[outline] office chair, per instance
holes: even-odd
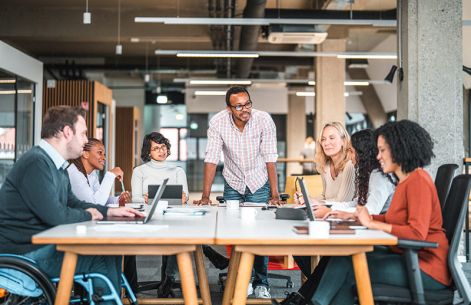
[[[0,254],[0,288],[5,289],[8,293],[4,299],[5,304],[42,304],[53,305],[56,293],[56,285],[61,278],[49,278],[46,273],[39,268],[34,260],[20,255],[6,254]],[[102,301],[113,301],[118,305],[122,305],[120,295],[114,288],[110,280],[104,275],[97,273],[91,273],[89,274],[79,274],[74,276],[74,282],[82,286],[85,290],[87,294],[87,299],[73,297],[70,301],[71,304],[81,304],[85,302],[92,305]],[[137,300],[128,283],[123,274],[121,274],[122,287],[126,290],[130,304],[137,305]],[[110,293],[104,294],[94,291],[93,282],[96,279],[100,279],[106,283],[110,289]]]
[[[445,202],[450,190],[451,183],[453,179],[455,172],[459,165],[453,164],[443,164],[438,168],[435,179],[435,184],[440,203],[442,211],[444,210]]]
[[[446,209],[443,214],[443,228],[445,229],[447,238],[450,243],[448,258],[448,264],[452,277],[453,282],[450,288],[439,290],[424,290],[419,266],[418,255],[419,250],[426,247],[438,247],[438,243],[410,240],[398,240],[398,247],[403,249],[406,260],[407,269],[409,276],[409,288],[399,287],[390,285],[376,284],[372,287],[375,301],[389,303],[438,304],[453,304],[454,292],[458,291],[462,299],[462,304],[468,305],[471,304],[471,287],[463,272],[461,264],[457,258],[457,254],[461,235],[469,200],[469,195],[471,184],[471,175],[459,175],[453,179],[449,195],[445,203]]]

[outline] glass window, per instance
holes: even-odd
[[[22,155],[32,147],[33,143],[34,127],[34,113],[33,109],[34,105],[34,84],[28,81],[5,72],[0,71],[0,186],[2,185],[8,173],[11,169],[15,161],[19,159]]]

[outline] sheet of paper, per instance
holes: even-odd
[[[136,233],[149,232],[153,232],[168,228],[168,225],[160,225],[138,224],[108,224],[106,225],[100,225],[94,226],[90,228],[97,232],[127,232]]]

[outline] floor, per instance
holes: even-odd
[[[148,281],[160,279],[160,267],[161,257],[149,257],[139,256],[137,260],[139,281]],[[286,293],[299,289],[301,282],[300,271],[282,271],[278,270],[272,272],[278,274],[290,275],[294,285],[294,288],[286,288],[286,280],[270,279],[270,292],[273,298],[283,298]],[[208,276],[210,287],[212,302],[213,305],[218,305],[222,303],[222,292],[221,287],[218,282],[219,274],[226,271],[221,271],[217,269],[205,258],[205,264]],[[471,262],[463,264],[463,268],[468,279],[468,281],[471,281]],[[138,296],[139,298],[156,297],[156,292],[154,289],[153,291],[141,292]],[[221,253],[225,253],[223,247],[215,247]],[[177,297],[180,297],[181,295],[179,290],[175,290]]]

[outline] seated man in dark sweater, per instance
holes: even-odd
[[[23,255],[35,260],[38,264],[49,276],[54,277],[59,275],[64,253],[55,251],[55,245],[33,245],[31,239],[33,235],[58,225],[85,221],[102,219],[103,215],[112,216],[144,216],[139,212],[129,208],[110,208],[78,200],[72,193],[68,175],[65,168],[68,164],[66,160],[74,159],[80,156],[84,145],[87,141],[87,128],[85,120],[86,113],[83,109],[64,106],[60,106],[49,109],[44,118],[41,133],[42,139],[39,144],[23,155],[16,163],[7,176],[5,181],[0,190],[0,253],[10,253]],[[121,257],[111,256],[79,256],[76,269],[77,273],[99,272],[103,274],[109,278],[119,292],[121,267]],[[95,282],[96,289],[107,292],[106,285],[100,281]]]

